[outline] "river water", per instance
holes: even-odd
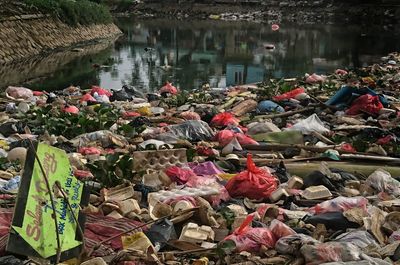
[[[119,89],[123,84],[129,84],[147,91],[157,90],[167,79],[182,89],[191,89],[200,87],[203,83],[208,83],[213,87],[223,87],[236,84],[257,82],[270,78],[292,77],[312,73],[328,73],[338,68],[350,68],[363,66],[380,61],[381,57],[393,51],[400,51],[400,35],[398,30],[382,27],[372,27],[329,25],[304,25],[282,24],[278,31],[272,31],[271,25],[239,22],[209,21],[174,21],[164,19],[138,20],[131,18],[120,18],[116,22],[125,34],[116,41],[96,48],[86,47],[82,51],[72,53],[67,56],[48,56],[54,64],[49,65],[42,57],[32,64],[35,70],[44,68],[35,75],[33,70],[21,76],[21,70],[27,67],[25,63],[9,67],[14,70],[10,73],[5,70],[0,76],[12,83],[3,82],[3,85],[25,85],[31,88],[51,90],[63,88],[69,85],[78,85],[84,87],[94,84],[107,88]]]

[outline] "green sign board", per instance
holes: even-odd
[[[59,235],[61,248],[62,260],[69,259],[78,255],[82,246],[82,238],[76,221],[77,219],[83,229],[84,217],[79,211],[82,206],[87,205],[88,195],[83,183],[74,177],[67,154],[63,150],[40,143],[33,148],[29,149],[18,195],[7,250],[18,254],[27,255],[27,247],[31,253],[28,255],[49,259],[54,259],[57,253],[57,237],[56,228]],[[42,165],[45,173],[48,179],[53,197],[55,210],[53,208],[43,173],[35,156],[35,150]],[[53,217],[55,211],[57,222],[57,229]],[[64,199],[63,192],[69,200]],[[61,186],[63,193],[57,186]],[[21,244],[27,246],[21,248]],[[67,200],[71,207],[67,205]]]

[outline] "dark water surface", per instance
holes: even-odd
[[[304,25],[282,24],[279,31],[272,31],[270,25],[238,22],[206,21],[136,20],[132,18],[119,18],[117,23],[125,34],[117,41],[98,50],[93,50],[88,46],[82,54],[76,53],[72,57],[58,56],[62,62],[50,66],[41,59],[36,63],[45,70],[38,76],[17,76],[25,65],[15,66],[11,75],[0,71],[0,77],[9,78],[14,85],[26,85],[31,88],[51,90],[63,88],[71,84],[86,87],[92,84],[117,89],[124,83],[150,91],[158,89],[167,79],[182,89],[198,88],[202,83],[209,83],[213,87],[222,87],[242,83],[253,83],[272,77],[291,77],[315,72],[320,73],[327,73],[339,68],[350,68],[364,66],[379,61],[382,56],[394,51],[400,51],[400,35],[397,30],[374,27],[362,28],[356,25],[351,26],[327,25]],[[266,49],[266,46],[275,46],[274,50]],[[3,86],[8,82],[3,82]]]

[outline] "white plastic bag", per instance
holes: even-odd
[[[317,114],[314,113],[306,119],[300,121],[291,127],[286,129],[287,130],[295,130],[300,131],[304,134],[309,134],[313,132],[326,133],[330,132],[330,130],[324,126],[324,124],[317,115]]]

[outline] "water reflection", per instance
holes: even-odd
[[[279,32],[273,32],[269,25],[246,23],[207,21],[181,21],[159,20],[136,21],[130,18],[118,19],[118,24],[126,35],[115,43],[113,49],[100,52],[94,56],[79,59],[79,64],[73,62],[58,69],[57,74],[39,82],[42,87],[47,88],[50,82],[53,86],[58,82],[59,88],[72,83],[85,86],[88,79],[93,83],[109,88],[119,88],[125,83],[147,90],[156,90],[168,79],[182,89],[198,88],[206,82],[215,87],[221,87],[237,84],[258,82],[271,77],[291,77],[313,72],[322,73],[329,72],[338,67],[358,67],[378,61],[380,57],[390,52],[400,50],[400,37],[398,33],[371,28],[365,29],[355,26],[315,25],[311,26],[281,25]],[[109,67],[101,68],[96,71],[92,70],[91,61],[102,65],[107,60],[103,57],[108,57]],[[65,71],[74,77],[82,76],[73,80],[59,79],[57,75],[65,76]]]

